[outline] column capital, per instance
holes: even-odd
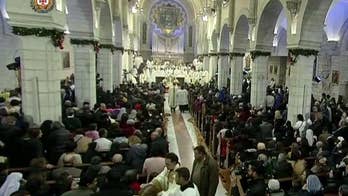
[[[313,49],[297,48],[289,48],[288,51],[288,60],[292,66],[294,64],[297,62],[297,58],[300,56],[307,56],[305,57],[314,56],[318,56],[319,52],[318,50]]]
[[[261,56],[268,57],[271,55],[271,52],[268,52],[255,50],[254,51],[250,51],[251,56],[252,60],[255,60],[256,58]]]
[[[244,57],[245,55],[245,53],[244,53],[230,52],[229,54],[230,58],[239,57]]]

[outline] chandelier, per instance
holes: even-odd
[[[131,13],[135,14],[139,13],[143,13],[143,8],[140,7],[140,0],[136,0],[136,2],[132,5],[131,9]]]
[[[199,13],[198,16],[202,18],[202,20],[206,22],[207,20],[208,22],[208,17],[214,15],[215,15],[216,0],[212,0],[212,4],[210,5],[208,2],[208,0],[205,0],[205,4],[203,8]]]

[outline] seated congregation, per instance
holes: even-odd
[[[343,102],[343,97],[339,97],[338,101],[324,93],[321,100],[312,99],[312,109],[310,115],[304,117],[301,113],[297,115],[297,121],[293,124],[287,120],[287,110],[288,90],[278,86],[268,87],[268,94],[264,106],[252,107],[249,102],[250,94],[245,90],[242,95],[231,96],[225,88],[220,90],[208,85],[192,85],[189,89],[191,96],[191,103],[196,122],[201,130],[207,144],[220,164],[220,175],[224,185],[231,195],[339,195],[348,195],[348,146],[347,129],[348,125],[347,110],[347,104]]]
[[[0,114],[1,123],[0,128],[1,152],[0,167],[0,196],[19,195],[46,196],[61,195],[65,196],[74,195],[137,195],[141,188],[140,184],[149,182],[165,168],[165,157],[168,152],[168,143],[166,139],[166,121],[163,115],[163,107],[164,97],[159,88],[155,86],[150,88],[146,85],[140,85],[124,84],[113,93],[107,92],[98,96],[99,103],[92,107],[88,102],[84,102],[82,107],[78,108],[72,101],[66,99],[62,107],[63,115],[62,123],[46,120],[40,125],[33,124],[29,116],[21,113],[20,103],[18,99],[7,100],[0,98],[1,105]],[[186,175],[184,170],[182,175]]]

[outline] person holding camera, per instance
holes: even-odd
[[[233,173],[232,171],[231,181],[232,179],[231,186],[231,195],[236,196],[264,196],[266,193],[267,187],[265,183],[264,176],[265,169],[261,162],[258,161],[253,163],[248,164],[246,176],[242,176],[239,172],[234,171]],[[247,183],[246,190],[245,192],[241,182],[243,178],[246,178]],[[236,158],[236,163],[240,163],[239,156],[238,154]]]

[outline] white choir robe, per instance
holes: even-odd
[[[180,187],[176,189],[174,193],[171,193],[167,196],[200,196],[197,186],[194,184],[193,183],[194,187],[193,188],[191,187],[186,188],[184,191],[181,191]]]
[[[152,180],[151,183],[152,184],[156,187],[157,187],[161,190],[163,190],[157,195],[162,196],[169,196],[169,195],[174,193],[179,187],[180,190],[180,186],[176,184],[175,179],[175,169],[176,169],[180,166],[178,166],[172,171],[170,171],[165,167],[163,171]]]

